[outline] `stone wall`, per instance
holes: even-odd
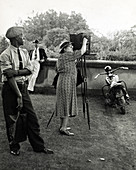
[[[124,66],[130,68],[127,70],[119,70],[115,72],[120,76],[120,80],[124,80],[126,82],[128,89],[136,89],[136,62],[120,61],[114,61],[96,60],[86,60],[87,81],[87,85],[88,89],[101,89],[101,88],[105,83],[105,76],[99,76],[95,81],[94,78],[98,73],[104,72],[104,69],[103,69],[106,65],[110,65],[113,69],[122,66]],[[53,80],[53,79],[56,74],[55,70],[55,66],[57,59],[49,59],[45,64],[43,68],[44,69],[40,71],[36,84],[37,87],[41,86],[42,87],[51,87]],[[78,88],[80,88],[79,86]]]
[[[130,68],[127,70],[118,70],[117,72],[120,78],[120,80],[124,80],[126,82],[128,90],[133,92],[135,91],[136,93],[136,62],[122,61],[114,61],[96,60],[86,60],[86,64],[87,78],[87,87],[88,93],[95,94],[97,93],[100,94],[102,86],[105,84],[105,76],[100,76],[95,80],[94,81],[94,77],[99,73],[103,72],[106,65],[110,65],[113,69],[122,66],[124,66]],[[42,70],[40,70],[40,72],[36,82],[35,91],[35,92],[40,93],[47,93],[45,94],[51,93],[55,94],[55,90],[52,84],[55,74],[56,76],[55,67],[57,59],[48,59],[48,60],[44,65]],[[81,86],[78,86],[77,89],[78,92],[81,93]]]

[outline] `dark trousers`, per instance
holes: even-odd
[[[34,151],[40,151],[44,149],[44,142],[40,135],[40,129],[37,117],[33,108],[31,100],[27,89],[27,85],[25,84],[18,84],[18,86],[22,94],[23,100],[23,106],[22,111],[25,113],[27,113],[27,132],[29,141]],[[11,126],[11,122],[12,123],[9,115],[16,115],[17,113],[17,108],[16,110],[17,104],[17,97],[16,95],[9,85],[8,82],[4,83],[2,90],[3,106],[3,107],[6,124],[7,135],[10,147],[10,149],[15,150],[20,148],[20,147],[19,143],[14,142],[13,144],[9,131],[9,127]]]

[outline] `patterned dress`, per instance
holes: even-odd
[[[66,52],[60,55],[59,59],[58,57],[57,68],[58,73],[59,71],[59,76],[57,84],[56,97],[57,97],[56,102],[56,111],[62,118],[66,116],[72,117],[77,115],[78,113],[77,102],[76,85],[77,72],[76,67],[75,60],[81,57],[81,51],[75,51],[74,53],[68,52]]]

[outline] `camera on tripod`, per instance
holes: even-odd
[[[90,54],[90,36],[88,36],[83,33],[78,33],[80,34],[70,34],[70,42],[71,42],[73,46],[73,50],[75,51],[76,50],[80,50],[82,46],[83,40],[83,39],[85,36],[88,40],[86,49],[86,53],[84,54]]]

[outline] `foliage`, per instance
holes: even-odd
[[[111,60],[129,61],[131,61],[136,60],[136,37],[135,30],[132,29],[127,31],[125,30],[118,32],[114,33],[113,39],[109,39],[105,37],[98,38],[96,45],[97,44],[99,54],[98,55],[98,59]]]
[[[90,52],[95,54],[93,59],[112,60],[125,60],[127,61],[136,59],[136,25],[133,26],[130,30],[126,30],[120,31],[113,33],[113,38],[108,38],[104,36],[99,37],[92,32],[87,25],[85,20],[80,13],[76,14],[73,10],[70,15],[61,12],[59,13],[51,9],[52,10],[49,10],[44,13],[37,13],[33,16],[32,17],[28,17],[25,21],[21,21],[16,25],[22,24],[23,28],[24,26],[26,40],[24,46],[28,51],[33,48],[33,44],[32,41],[36,39],[38,39],[43,47],[48,53],[49,57],[58,57],[59,44],[64,40],[69,40],[70,34],[77,33],[75,34],[81,33],[85,33],[89,35],[90,35],[91,42],[90,47]],[[0,53],[6,48],[8,43],[4,37],[1,37],[0,42]]]
[[[72,12],[70,16],[68,14],[59,12],[61,13],[57,14],[54,10],[50,10],[45,13],[38,14],[38,13],[33,17],[28,17],[28,19],[24,21],[23,25],[25,29],[25,33],[27,38],[27,40],[31,41],[35,39],[43,40],[43,39],[46,35],[46,43],[50,44],[50,39],[54,39],[56,38],[56,36],[59,32],[60,36],[63,29],[65,32],[63,33],[68,34],[72,32],[76,33],[78,31],[82,30],[89,31],[89,29],[87,25],[86,26],[86,21],[82,18],[81,14],[77,14],[74,12]],[[53,33],[56,33],[56,34],[53,34],[52,35],[53,37],[51,38],[50,32],[51,32],[54,31]],[[57,29],[57,31],[55,32],[55,30],[53,29]],[[48,39],[48,35],[50,36]],[[49,43],[48,41],[49,39]],[[60,29],[60,32],[59,31]]]
[[[59,15],[56,11],[52,10],[50,10],[45,13],[39,13],[41,14],[36,13],[36,15],[32,17],[28,17],[24,22],[21,22],[23,26],[25,29],[25,35],[27,43],[25,45],[26,48],[32,48],[32,47],[29,42],[34,41],[32,40],[37,39],[41,41],[45,48],[48,48],[53,51],[48,55],[53,56],[55,56],[55,52],[57,57],[58,49],[59,48],[57,48],[61,42],[66,39],[69,40],[69,34],[72,33],[78,33],[82,32],[89,33],[90,31],[88,25],[87,25],[85,20],[83,19],[81,14],[76,14],[75,12],[71,12],[71,15],[69,15],[65,13],[60,12]]]
[[[55,47],[59,45],[61,41],[63,41],[65,39],[69,39],[69,36],[66,29],[58,28],[59,27],[48,30],[46,36],[43,37],[43,41],[44,43],[47,47],[47,48],[51,46],[54,46]]]
[[[0,37],[0,54],[8,47],[9,43],[7,41],[5,37]]]

